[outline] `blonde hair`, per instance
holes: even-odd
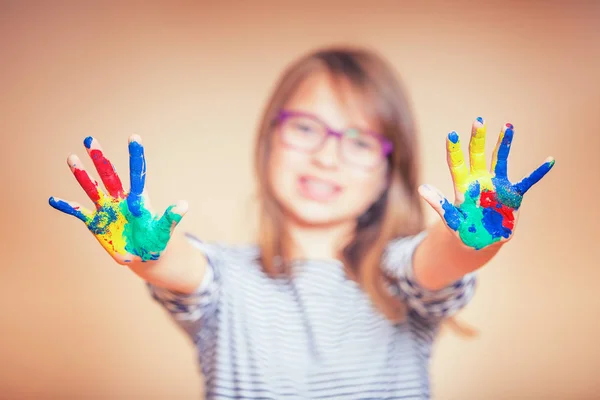
[[[327,73],[336,86],[348,85],[361,96],[362,105],[371,119],[377,122],[380,132],[393,143],[393,151],[388,158],[388,185],[382,196],[358,219],[354,238],[339,252],[348,276],[359,284],[382,314],[394,322],[401,322],[406,316],[406,305],[387,289],[387,283],[392,282],[381,267],[383,253],[392,239],[413,235],[424,229],[424,217],[421,200],[417,190],[419,178],[418,140],[415,125],[407,96],[393,70],[376,52],[362,48],[342,47],[332,47],[314,51],[295,61],[282,74],[267,104],[260,123],[255,152],[255,171],[258,178],[259,222],[258,244],[260,249],[260,260],[265,273],[271,276],[290,275],[289,254],[291,240],[284,224],[283,211],[275,199],[268,173],[273,131],[278,113],[306,79],[316,73]],[[452,320],[449,326],[463,335],[471,336],[474,332],[469,328],[461,325]],[[340,90],[341,96],[346,91]]]

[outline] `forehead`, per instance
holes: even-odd
[[[368,107],[369,102],[367,94],[347,79],[343,78],[336,79],[326,72],[319,72],[313,74],[301,83],[289,100],[285,103],[284,108],[302,111],[314,114],[335,129],[341,129],[352,127],[375,131],[379,130],[377,120],[371,116]]]

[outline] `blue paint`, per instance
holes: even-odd
[[[480,183],[477,181],[476,181],[469,185],[468,192],[468,197],[472,198],[470,199],[475,199],[479,196],[480,192]]]
[[[89,136],[84,139],[84,145],[88,150],[89,148],[90,150],[93,139],[91,136]]]
[[[130,163],[130,177],[131,191],[127,198],[127,201],[130,212],[137,217],[141,217],[141,199],[145,184],[146,170],[146,166],[144,154],[144,149],[142,145],[134,141],[129,143]]]
[[[464,217],[457,208],[446,199],[442,200],[442,207],[444,211],[444,218],[446,221],[448,226],[452,229],[457,231],[462,222]]]
[[[498,209],[502,207],[502,204],[512,208],[516,210],[519,209],[523,199],[523,197],[509,181],[506,177],[502,178],[492,178],[492,182],[495,188],[499,204],[497,205]]]
[[[469,232],[475,233],[476,232],[476,228],[474,224],[473,224],[468,228]]]
[[[477,117],[477,121],[481,123],[482,125],[484,122],[484,121],[482,117]]]
[[[514,132],[512,128],[506,128],[502,141],[498,149],[496,166],[495,167],[495,175],[500,178],[507,177],[507,161],[513,137]]]
[[[502,225],[503,217],[500,213],[495,210],[491,208],[485,208],[482,210],[483,214],[482,224],[491,236],[495,239],[502,237],[509,238],[512,231]]]
[[[68,203],[61,200],[57,200],[53,197],[49,197],[49,204],[54,208],[69,215],[75,216],[83,222],[87,222],[87,218],[85,216],[81,211],[74,208]]]
[[[534,171],[527,177],[526,177],[515,185],[515,190],[518,194],[523,195],[534,185],[544,177],[550,170],[554,166],[555,162],[554,159],[543,164]]]
[[[110,224],[117,220],[118,215],[117,210],[111,207],[102,207],[94,216],[94,217],[88,226],[91,232],[97,235],[108,233],[107,229]]]
[[[458,134],[454,131],[453,131],[448,134],[448,138],[452,143],[456,144],[458,142],[459,138]]]

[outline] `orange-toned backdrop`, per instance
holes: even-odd
[[[181,198],[191,201],[191,210],[180,226],[210,240],[249,241],[253,232],[251,160],[254,132],[264,101],[283,67],[306,50],[333,42],[373,45],[393,62],[411,92],[422,137],[423,179],[451,195],[451,182],[445,163],[444,136],[452,128],[468,136],[471,121],[480,114],[488,120],[491,152],[499,127],[509,119],[517,128],[510,161],[510,175],[516,180],[539,165],[550,154],[558,161],[549,176],[527,196],[515,240],[483,271],[477,295],[461,317],[480,329],[480,338],[468,342],[444,333],[436,346],[432,369],[434,398],[443,400],[550,399],[600,399],[600,295],[600,266],[598,261],[600,177],[600,11],[598,2],[520,1],[475,2],[459,1],[240,1],[109,1],[85,2],[4,0],[0,2],[0,129],[1,139],[0,398],[7,399],[192,399],[201,398],[202,386],[191,345],[149,297],[141,281],[124,268],[114,264],[80,222],[48,207],[47,198],[52,195],[88,203],[65,163],[67,154],[74,151],[88,161],[82,142],[86,135],[97,136],[127,183],[127,137],[136,132],[144,138],[148,160],[148,186],[155,206],[162,208]]]

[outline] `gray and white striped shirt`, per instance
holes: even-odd
[[[204,280],[195,293],[184,295],[148,284],[153,298],[159,302],[194,341],[205,380],[206,399],[430,399],[429,362],[432,343],[441,319],[453,314],[467,304],[474,293],[476,278],[473,273],[444,289],[432,292],[418,286],[413,278],[411,260],[415,248],[425,236],[425,232],[412,237],[396,239],[389,244],[383,261],[383,267],[397,282],[395,290],[409,305],[409,315],[405,322],[394,325],[374,309],[366,293],[354,282],[346,277],[341,262],[313,260],[295,263],[295,279],[272,279],[263,273],[257,260],[258,250],[255,246],[231,246],[202,242],[189,235],[191,242],[208,257],[209,265]]]

